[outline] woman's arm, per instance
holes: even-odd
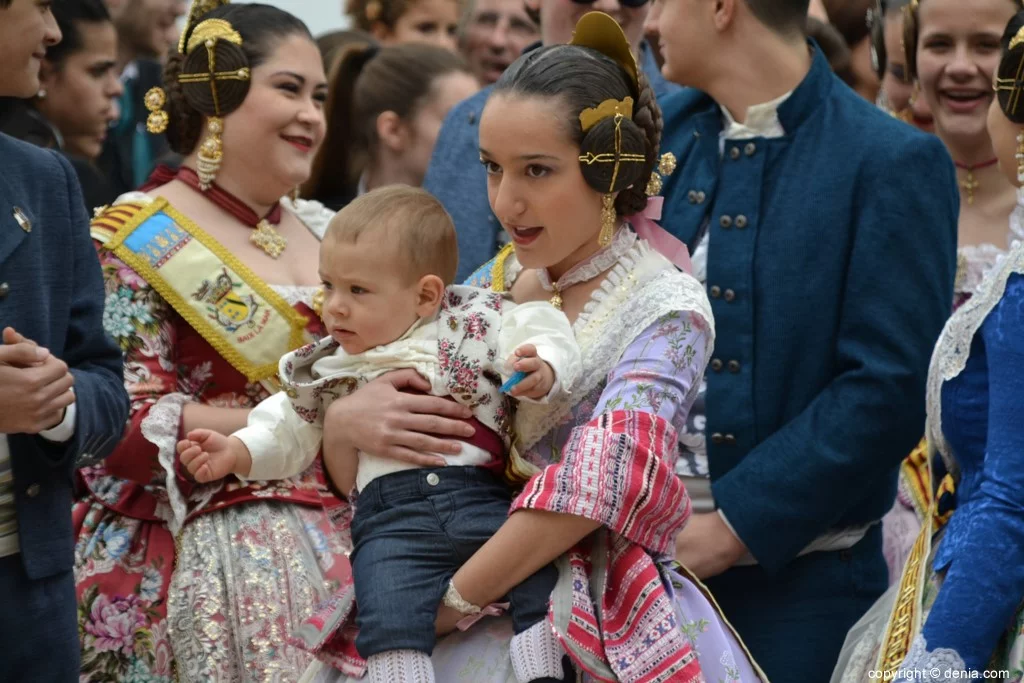
[[[197,403],[188,403],[183,406],[182,413],[182,432],[187,433],[195,429],[208,429],[222,434],[229,435],[245,427],[250,412],[250,408],[229,408],[205,405]]]
[[[1018,608],[1024,592],[1024,504],[1020,495],[1024,486],[1024,422],[1020,417],[1021,398],[1024,394],[1024,275],[1011,275],[1004,297],[990,314],[981,331],[985,344],[988,372],[988,428],[983,470],[977,495],[953,513],[957,526],[968,533],[954,537],[947,535],[942,542],[960,542],[922,631],[930,652],[942,647],[955,650],[962,658],[968,670],[983,670]],[[968,515],[967,519],[955,519],[959,515]]]
[[[589,424],[577,426],[563,449],[561,462],[549,466],[531,481],[513,507],[515,511],[499,530],[452,578],[460,595],[473,604],[484,606],[506,594],[509,589],[565,552],[603,525],[651,549],[655,543],[655,530],[645,524],[651,518],[660,528],[671,527],[674,516],[684,519],[689,507],[682,485],[673,473],[678,441],[672,424],[684,424],[705,364],[708,330],[703,321],[686,313],[673,313],[655,322],[629,346],[611,373]],[[679,509],[669,511],[656,509],[634,494],[642,481],[652,486],[662,500],[673,500]],[[587,497],[576,473],[581,471],[598,472],[608,489]]]
[[[443,398],[403,393],[403,389],[423,393],[431,391],[429,383],[412,370],[402,370],[384,376],[369,383],[352,394],[335,400],[329,408],[325,417],[323,450],[326,469],[336,487],[342,490],[332,473],[341,473],[345,467],[346,454],[356,450],[428,467],[444,466],[444,459],[423,453],[460,453],[462,442],[444,437],[470,437],[474,429],[462,420],[473,416],[470,409]]]
[[[172,310],[160,296],[133,270],[111,252],[101,248],[98,253],[104,280],[107,313],[103,318],[105,331],[119,346],[124,356],[125,382],[130,400],[129,420],[123,437],[111,455],[102,463],[109,474],[146,485],[163,481],[164,474],[158,460],[158,448],[143,436],[141,425],[153,407],[164,396],[175,391],[177,380],[174,352],[176,339]]]

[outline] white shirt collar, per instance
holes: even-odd
[[[778,116],[778,108],[792,95],[793,90],[774,100],[751,106],[747,110],[745,123],[738,123],[726,108],[722,106],[723,122],[722,139],[743,139],[759,137],[770,138],[782,137],[786,135]]]

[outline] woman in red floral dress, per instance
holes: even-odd
[[[304,24],[272,6],[237,5],[193,11],[178,53],[172,56],[164,77],[168,90],[147,95],[153,128],[165,127],[172,146],[186,157],[181,170],[156,173],[147,193],[129,193],[99,215],[92,225],[106,280],[105,328],[123,347],[132,411],[124,440],[108,461],[80,470],[81,495],[74,508],[83,681],[191,681],[296,680],[311,658],[286,644],[286,636],[348,573],[348,559],[330,530],[327,512],[336,501],[328,492],[318,464],[296,478],[274,482],[229,481],[199,487],[182,476],[173,449],[181,432],[203,426],[228,433],[244,425],[250,408],[275,390],[277,358],[323,332],[313,306],[319,280],[313,264],[330,213],[318,204],[280,198],[307,178],[325,130],[321,108],[327,86],[319,54]]]

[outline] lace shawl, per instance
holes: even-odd
[[[707,322],[707,346],[703,357],[710,359],[714,341],[714,320],[705,290],[694,278],[678,271],[644,241],[638,240],[631,249],[608,274],[573,325],[582,358],[582,371],[575,382],[567,387],[567,395],[542,406],[523,403],[518,406],[515,423],[519,449],[525,453],[567,417],[575,405],[605,380],[617,361],[628,347],[641,333],[662,316],[679,311],[688,311]],[[513,255],[509,257],[506,273],[506,283],[509,287],[522,270]],[[690,390],[694,396],[699,389],[699,381]]]

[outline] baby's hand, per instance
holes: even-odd
[[[238,462],[238,453],[230,437],[207,429],[197,429],[190,432],[185,440],[179,442],[177,448],[180,460],[194,479],[199,483],[207,483],[219,480],[234,472]]]
[[[511,389],[510,395],[515,398],[524,397],[537,400],[545,398],[550,392],[555,380],[555,376],[553,368],[539,357],[534,346],[527,344],[516,349],[515,355],[509,362],[513,370],[526,373],[526,377]]]

